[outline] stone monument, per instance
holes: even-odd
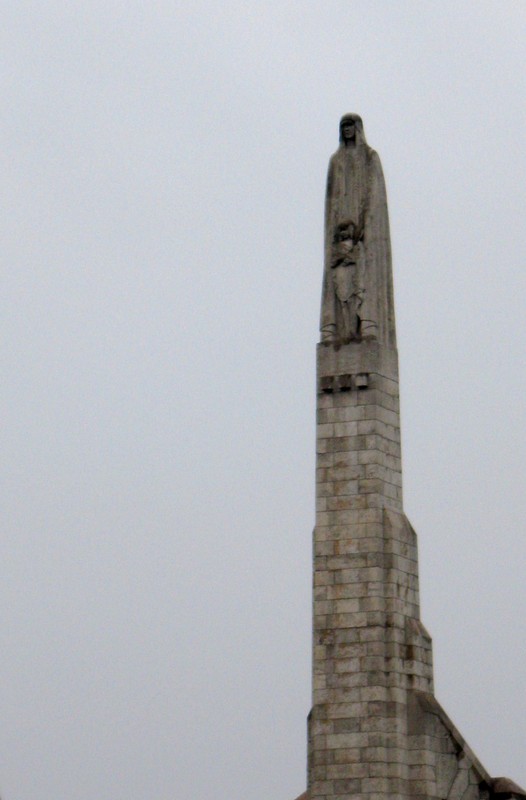
[[[317,349],[317,418],[316,523],[314,534],[313,615],[313,697],[308,722],[308,787],[301,800],[490,800],[526,797],[526,793],[508,779],[490,777],[433,695],[432,641],[419,616],[417,537],[403,511],[398,374],[389,229],[384,179],[378,155],[367,145],[361,117],[348,113],[340,122],[340,146],[330,161],[326,197],[324,270],[321,315],[321,341]]]

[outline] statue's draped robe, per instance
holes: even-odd
[[[338,224],[352,219],[358,235],[362,238],[365,255],[365,264],[362,277],[363,299],[360,310],[362,338],[374,338],[391,347],[396,347],[394,315],[390,238],[385,184],[379,157],[366,143],[361,128],[356,127],[356,145],[346,145],[342,143],[330,160],[327,183],[325,225],[325,264],[320,327],[323,341],[339,341],[342,335],[334,283],[331,267],[334,237]]]

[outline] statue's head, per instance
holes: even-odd
[[[359,141],[365,142],[362,118],[358,114],[348,113],[343,116],[340,121],[340,125],[339,129],[340,133],[340,143],[345,144],[355,144]]]
[[[354,241],[355,227],[356,227],[353,221],[349,219],[341,222],[337,225],[334,234],[334,242],[337,243],[348,240]]]

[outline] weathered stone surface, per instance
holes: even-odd
[[[366,143],[361,118],[355,114],[348,114],[340,121],[340,146],[330,161],[327,182],[325,224],[325,260],[321,320],[322,341],[339,344],[366,338],[374,338],[392,347],[396,346],[392,300],[391,255],[386,195],[381,165],[378,156]],[[355,387],[367,386],[367,371],[363,371],[355,381]]]
[[[321,330],[322,340],[317,349],[317,422],[316,525],[314,532],[313,617],[313,701],[308,723],[308,791],[297,800],[460,800],[494,800],[514,797],[526,800],[526,793],[506,779],[492,780],[433,696],[432,640],[419,617],[417,536],[403,513],[398,376],[387,208],[379,157],[365,143],[360,117],[349,115],[342,120],[340,148],[330,163],[326,210],[326,246]]]

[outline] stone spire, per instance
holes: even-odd
[[[505,779],[492,780],[433,697],[432,640],[419,619],[417,536],[403,513],[398,374],[387,203],[379,157],[366,145],[361,118],[347,114],[340,123],[340,147],[331,159],[327,186],[324,273],[321,320],[321,341],[317,349],[317,424],[316,525],[314,532],[313,641],[313,693],[308,736],[308,786],[305,800],[408,800],[478,800],[482,798],[526,797],[520,788]]]

